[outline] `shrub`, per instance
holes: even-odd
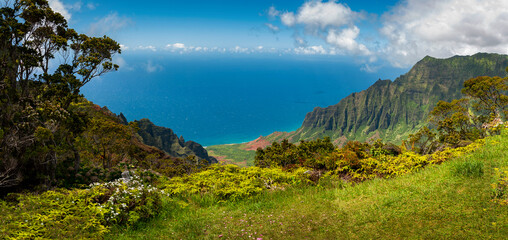
[[[299,166],[306,166],[314,168],[321,168],[323,165],[321,157],[334,151],[335,147],[328,136],[322,140],[320,139],[309,141],[302,141],[297,145],[291,143],[285,138],[281,143],[273,142],[272,145],[264,149],[259,148],[256,152],[255,161],[255,166],[260,167],[282,167],[289,168],[296,165]]]
[[[86,190],[58,190],[54,191],[48,191],[39,195],[31,194],[25,194],[16,196],[10,195],[16,202],[8,202],[0,200],[0,235],[8,239],[34,239],[38,238],[53,239],[87,238],[96,239],[100,239],[108,230],[103,221],[103,211],[96,207],[96,204],[90,201],[90,191]]]
[[[93,184],[90,189],[59,189],[38,194],[11,194],[6,197],[6,201],[0,200],[0,237],[10,239],[77,239],[101,239],[108,230],[108,225],[115,224],[123,224],[132,225],[139,221],[153,216],[158,213],[161,207],[161,191],[149,186],[142,184],[138,177],[134,176],[130,181],[117,180],[103,184]]]
[[[211,195],[221,202],[226,200],[235,201],[253,196],[269,189],[274,190],[284,189],[287,186],[295,184],[308,183],[308,178],[305,169],[298,169],[292,172],[286,172],[278,168],[261,168],[257,167],[241,168],[235,165],[220,165],[217,164],[210,166],[207,170],[187,176],[173,178],[165,185],[165,189],[170,195],[175,196],[186,197],[197,194],[204,195]]]
[[[140,220],[144,220],[156,215],[161,209],[162,204],[161,197],[161,191],[150,185],[143,184],[138,176],[134,175],[130,180],[120,179],[102,184],[95,183],[91,185],[91,191],[93,196],[93,200],[99,204],[96,206],[104,211],[104,220],[109,224],[123,224],[132,225]]]

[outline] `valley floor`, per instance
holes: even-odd
[[[107,238],[116,239],[508,239],[508,206],[493,201],[494,186],[499,194],[508,194],[507,183],[499,179],[500,172],[508,171],[508,138],[506,134],[489,139],[485,147],[463,157],[448,161],[441,165],[429,167],[416,173],[391,179],[377,179],[352,186],[342,183],[321,187],[308,186],[289,188],[284,191],[270,192],[243,201],[219,204],[208,203],[206,199],[194,200],[190,204],[167,199],[164,213],[158,217],[133,229],[118,228],[113,230]]]

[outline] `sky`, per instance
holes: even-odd
[[[386,65],[406,69],[427,55],[443,58],[459,55],[469,55],[480,52],[508,53],[508,0],[383,0],[347,0],[343,1],[297,0],[213,0],[195,0],[191,1],[155,0],[136,1],[132,0],[49,0],[51,7],[65,16],[71,27],[83,33],[94,36],[108,35],[120,43],[124,52],[137,52],[141,54],[167,53],[172,54],[204,54],[217,53],[240,54],[268,54],[325,55],[352,58],[363,71],[374,72]]]

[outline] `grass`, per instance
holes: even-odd
[[[473,153],[437,166],[432,166],[416,173],[390,179],[377,179],[352,186],[343,183],[339,188],[316,187],[306,186],[275,192],[269,192],[243,201],[218,204],[206,204],[206,200],[195,199],[186,205],[183,201],[166,199],[166,207],[162,215],[133,229],[117,228],[108,237],[114,239],[258,239],[457,239],[508,239],[508,206],[498,204],[492,201],[492,189],[491,184],[495,182],[495,168],[508,168],[508,135],[490,138],[485,147]]]
[[[226,145],[217,145],[209,146],[205,149],[208,151],[209,155],[220,158],[222,157],[222,161],[219,162],[229,164],[234,164],[239,166],[244,167],[254,166],[254,159],[256,151],[249,151],[245,150],[245,144],[228,144]]]

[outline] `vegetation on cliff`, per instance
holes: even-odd
[[[203,159],[211,163],[217,163],[217,160],[214,158],[209,156],[207,150],[203,148],[200,144],[192,141],[185,141],[182,135],[180,139],[171,129],[163,127],[157,126],[147,119],[142,119],[138,121],[133,121],[138,124],[139,129],[138,133],[144,143],[150,146],[156,147],[166,152],[171,156],[185,158],[194,156],[199,159]]]
[[[457,56],[447,59],[438,59],[430,57],[426,57],[419,62],[406,74],[401,76],[392,82],[387,80],[377,82],[366,90],[358,93],[354,93],[343,99],[336,105],[325,108],[317,108],[307,114],[301,128],[291,135],[294,142],[303,139],[313,139],[328,136],[335,140],[346,137],[336,142],[343,144],[349,140],[365,141],[372,137],[395,143],[399,143],[412,132],[416,131],[424,125],[429,114],[438,101],[449,101],[462,98],[461,90],[465,81],[478,76],[506,76],[505,68],[508,64],[508,56],[502,55],[481,53],[471,56]]]
[[[426,57],[413,66],[411,70],[394,81],[386,80],[380,80],[364,91],[353,93],[335,105],[324,108],[318,107],[306,115],[302,126],[294,132],[281,133],[277,132],[262,138],[270,142],[286,139],[293,143],[297,143],[301,140],[311,140],[328,136],[334,144],[341,146],[352,140],[373,142],[377,139],[398,144],[427,124],[429,114],[439,101],[450,101],[461,98],[465,95],[461,91],[465,81],[478,76],[499,76],[503,78],[506,74],[505,69],[508,64],[508,56],[496,54],[479,53],[472,56],[457,56],[446,59],[438,59],[431,57]],[[235,155],[246,156],[239,151],[246,148],[235,145],[220,145],[224,150],[220,152],[225,158],[241,161],[244,161]],[[231,155],[226,155],[228,146],[235,148]]]

